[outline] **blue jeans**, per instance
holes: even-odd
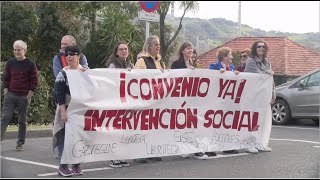
[[[57,146],[58,152],[58,157],[61,158],[62,156],[63,151],[64,147],[64,144],[60,144]]]

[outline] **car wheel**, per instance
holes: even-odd
[[[319,126],[319,119],[313,119],[313,122],[317,125]]]
[[[283,125],[288,123],[288,122],[291,118],[291,114],[290,109],[286,101],[281,99],[276,99],[275,103],[272,106],[272,123],[276,125]]]

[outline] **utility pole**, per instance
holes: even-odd
[[[239,1],[238,16],[238,34],[240,38],[241,36],[241,1]]]
[[[148,39],[149,35],[150,24],[147,20],[146,23],[145,30],[146,28],[145,35],[145,41]]]
[[[196,45],[196,49],[199,50],[199,35],[197,35]]]

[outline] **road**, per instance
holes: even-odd
[[[71,178],[319,178],[320,167],[319,162],[320,147],[319,136],[319,128],[310,121],[299,121],[295,124],[286,126],[273,126],[270,139],[269,146],[272,147],[272,152],[260,152],[256,154],[241,153],[232,155],[226,155],[222,153],[215,157],[211,157],[207,160],[198,160],[191,158],[184,158],[177,156],[164,157],[163,161],[140,164],[129,160],[130,166],[121,168],[113,168],[109,167],[108,162],[99,162],[80,164],[85,174],[82,176],[74,176]],[[51,137],[27,139],[23,152],[15,152],[16,139],[6,140],[1,142],[1,178],[62,178],[57,174],[58,160],[53,157],[51,151]]]

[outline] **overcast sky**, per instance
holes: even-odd
[[[294,33],[298,33],[319,32],[320,30],[319,19],[320,13],[320,1],[305,1],[307,2],[298,1],[241,1],[241,24],[249,25],[250,27],[257,28],[267,31],[273,30],[277,31]],[[199,1],[199,6],[200,10],[194,14],[190,12],[186,14],[186,17],[197,17],[203,19],[222,18],[236,22],[238,22],[238,13],[239,1]],[[174,13],[175,17],[181,17],[183,12],[176,7]]]

